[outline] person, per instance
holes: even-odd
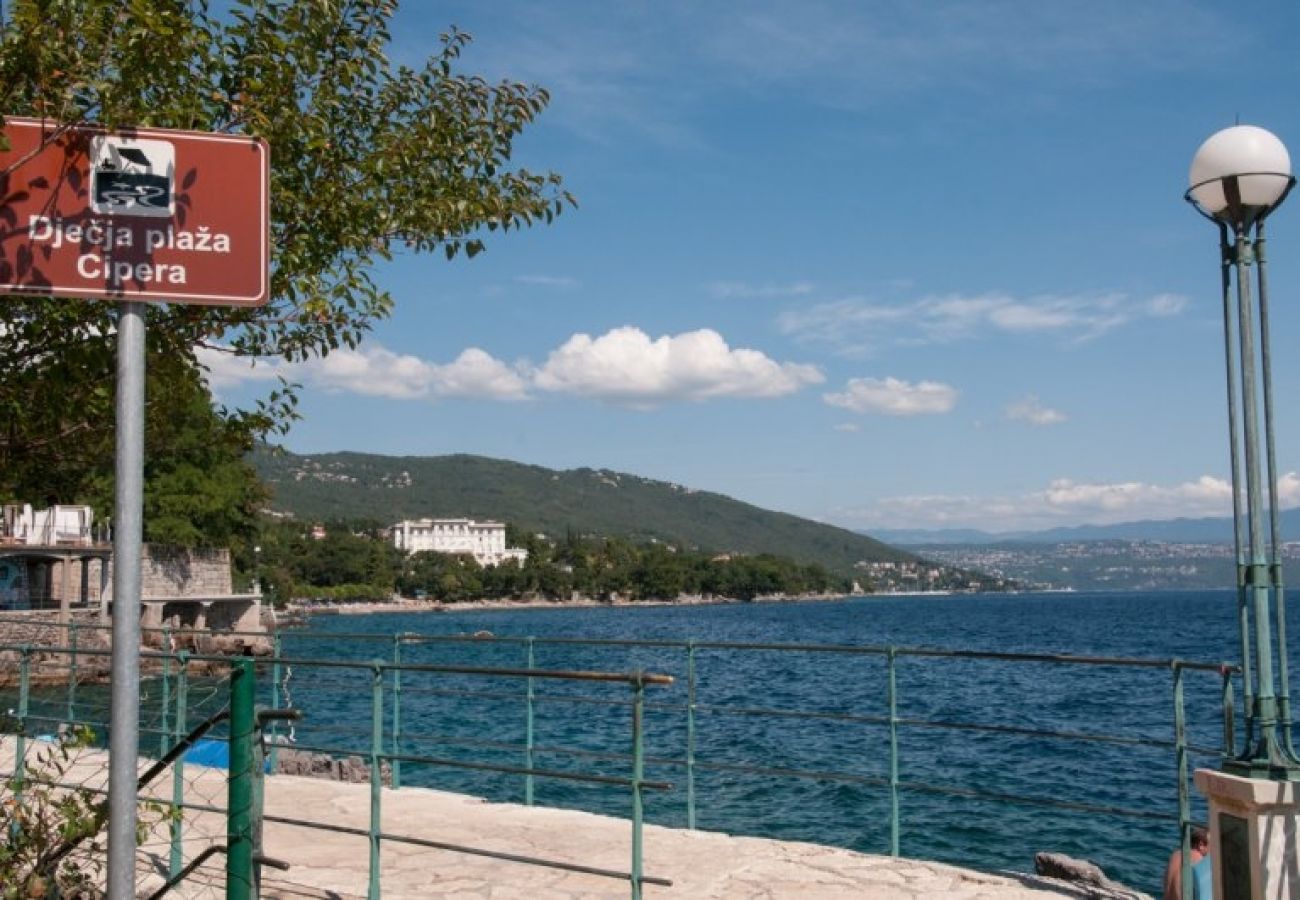
[[[1213,900],[1212,864],[1209,851],[1209,840],[1206,828],[1199,826],[1193,826],[1190,837],[1190,850],[1192,890],[1185,894],[1182,890],[1182,848],[1173,851],[1168,862],[1164,878],[1163,900]]]

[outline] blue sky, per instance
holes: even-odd
[[[1190,159],[1204,138],[1235,121],[1261,125],[1299,149],[1300,13],[1283,3],[1146,2],[1007,0],[972,2],[408,2],[399,19],[393,58],[417,59],[451,23],[475,36],[462,70],[545,85],[554,100],[518,147],[522,165],[561,172],[581,206],[549,226],[493,239],[474,261],[404,255],[376,273],[398,302],[360,350],[297,368],[304,417],[283,443],[294,452],[352,450],[401,455],[473,453],[559,468],[604,467],[724,493],[747,502],[857,529],[968,526],[999,530],[1229,512],[1216,230],[1182,201]],[[1300,502],[1300,408],[1290,401],[1298,382],[1300,199],[1276,213],[1270,233],[1279,461],[1287,502]],[[236,401],[264,388],[269,368],[213,370],[218,395]]]

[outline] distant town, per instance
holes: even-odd
[[[918,545],[907,548],[927,559],[960,568],[979,571],[995,578],[1013,581],[1023,590],[1140,590],[1228,588],[1235,584],[1235,548],[1230,542],[1172,542],[1145,540],[1092,540],[1050,543],[1016,543],[973,545]],[[1300,559],[1300,541],[1283,544],[1283,561]]]
[[[1013,587],[1005,577],[987,570],[950,562],[946,560],[938,561],[936,554],[923,554],[930,558],[919,561],[890,561],[860,562],[854,567],[865,575],[873,593],[908,593],[1000,591]],[[853,593],[862,593],[861,583],[855,580]],[[980,577],[981,572],[991,577]]]

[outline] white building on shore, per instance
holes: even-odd
[[[479,522],[465,518],[451,518],[439,519],[426,518],[399,522],[388,529],[395,548],[411,553],[429,551],[443,553],[472,555],[481,566],[494,566],[513,559],[521,564],[527,559],[527,550],[506,547],[505,524],[497,522]]]

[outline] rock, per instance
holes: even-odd
[[[351,783],[363,783],[370,781],[370,766],[363,757],[355,755],[337,758],[327,754],[295,750],[281,745],[277,754],[276,772],[280,774],[320,778]],[[381,776],[384,784],[391,784],[391,767],[384,762],[381,766]]]
[[[1064,854],[1049,852],[1037,852],[1035,856],[1035,871],[1041,876],[1067,882],[1082,889],[1082,896],[1090,898],[1121,900],[1149,900],[1149,896],[1108,878],[1099,866],[1089,861],[1077,859]]]
[[[338,780],[346,782],[363,782],[368,781],[370,776],[369,767],[359,757],[351,756],[338,760]]]
[[[272,644],[268,639],[259,637],[251,638],[241,635],[234,635],[218,632],[197,635],[195,645],[198,652],[204,655],[239,656],[268,657],[273,653]]]
[[[242,641],[240,638],[227,635],[219,635],[213,634],[210,639],[211,652],[220,655],[241,655]]]

